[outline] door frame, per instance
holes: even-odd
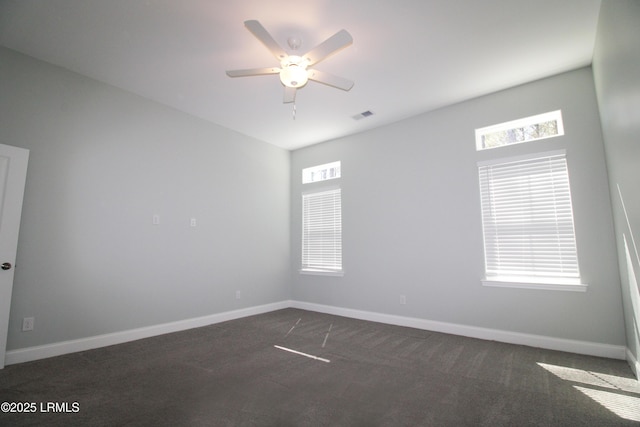
[[[5,165],[4,188],[0,193],[0,264],[7,263],[11,265],[8,270],[0,269],[0,369],[4,368],[10,311],[18,241],[29,154],[29,150],[22,148],[0,144],[0,158],[8,160]]]

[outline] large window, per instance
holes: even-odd
[[[564,151],[556,151],[532,156],[483,162],[479,163],[479,171],[485,255],[486,279],[484,284],[497,285],[506,283],[530,287],[558,289],[586,290],[580,282],[567,163]]]
[[[302,273],[335,274],[339,276],[342,272],[342,232],[341,209],[341,188],[332,188],[302,194]]]

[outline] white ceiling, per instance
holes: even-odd
[[[191,0],[0,0],[0,44],[12,49],[121,88],[283,148],[294,149],[366,130],[471,98],[591,64],[600,4],[599,0]],[[295,121],[292,104],[282,104],[283,89],[277,75],[229,78],[224,70],[279,66],[268,50],[244,27],[244,20],[258,19],[280,45],[288,51],[287,38],[293,35],[302,38],[301,52],[306,52],[343,28],[351,33],[354,44],[313,67],[355,81],[349,93],[311,81],[297,93]],[[352,117],[369,109],[375,115],[356,121]]]

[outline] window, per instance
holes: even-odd
[[[551,112],[537,115],[504,123],[487,127],[476,129],[476,150],[482,150],[536,140],[544,139],[563,135],[564,133],[561,110]]]
[[[580,280],[567,164],[564,150],[531,156],[479,163],[479,172],[485,256],[486,285],[503,285],[553,289],[586,290],[585,285],[580,285]]]
[[[305,193],[302,196],[303,207],[302,212],[302,265],[301,272],[312,273],[342,275],[342,232],[341,209],[341,188],[332,188],[320,191]]]
[[[339,178],[341,177],[341,162],[339,161],[321,165],[307,168],[303,169],[303,176],[302,180],[303,184],[304,184]]]

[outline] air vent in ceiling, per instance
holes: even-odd
[[[369,110],[368,110],[353,116],[354,121],[355,120],[359,120],[373,115],[374,113]]]

